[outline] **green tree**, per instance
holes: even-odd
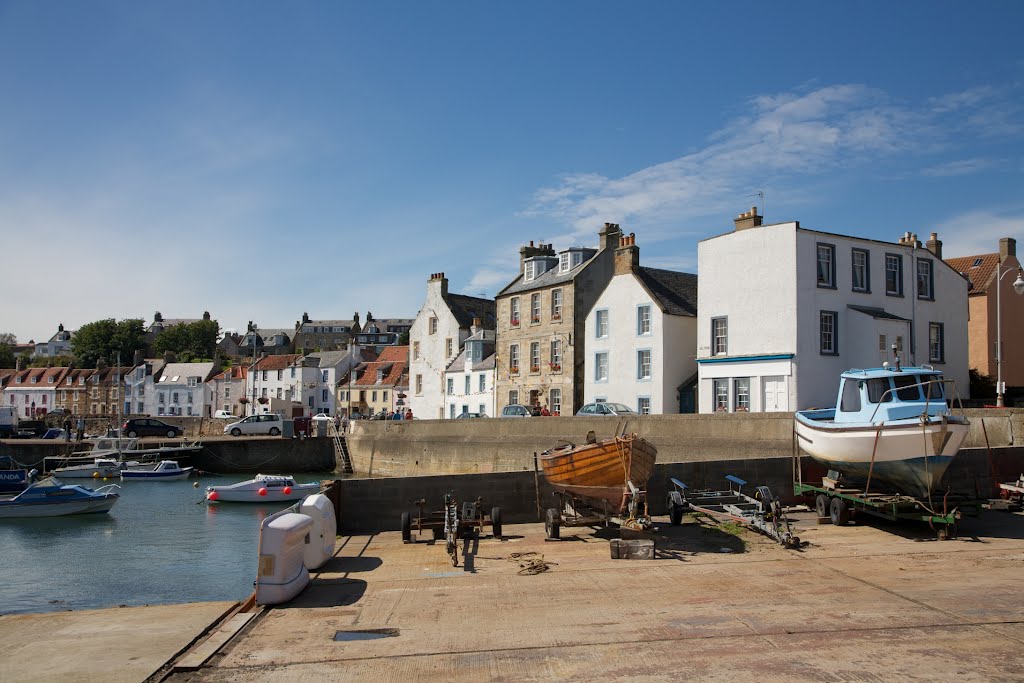
[[[188,362],[201,359],[213,359],[216,349],[218,335],[220,330],[218,321],[212,320],[200,320],[195,322],[177,325],[165,329],[159,333],[154,341],[154,351],[159,354],[173,352],[180,362]]]
[[[17,342],[15,335],[11,333],[0,333],[0,368],[14,368],[16,365],[16,358],[13,349]]]
[[[115,363],[119,353],[122,363],[130,363],[136,350],[145,349],[145,333],[142,319],[126,319],[118,322],[111,318],[92,322],[82,325],[71,341],[72,352],[79,367],[92,368],[100,358],[111,364]]]

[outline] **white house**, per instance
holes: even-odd
[[[32,368],[18,371],[11,376],[6,387],[3,391],[4,397],[3,403],[14,407],[20,418],[27,419],[40,417],[51,411],[55,407],[56,390],[69,369],[64,366],[54,368]]]
[[[245,365],[234,365],[217,374],[206,382],[208,400],[207,404],[212,412],[223,411],[239,416],[245,416],[249,411],[245,404],[240,403],[240,399],[245,397],[245,381],[249,368]]]
[[[71,342],[74,332],[65,330],[63,324],[59,324],[57,332],[46,342],[42,342],[35,344],[34,353],[34,357],[53,357],[70,354],[71,352]]]
[[[141,360],[124,377],[125,391],[123,396],[124,406],[124,415],[155,415],[155,393],[155,382],[161,375],[166,362],[160,359],[150,359],[142,360],[138,358],[135,360]]]
[[[624,404],[642,414],[695,412],[694,384],[697,376],[696,350],[697,330],[697,275],[639,266],[639,251],[633,234],[620,238],[620,246],[614,251],[614,274],[586,317],[585,330],[587,349],[584,372],[584,402],[608,401]]]
[[[145,396],[146,412],[151,415],[186,416],[201,416],[208,415],[206,397],[206,382],[212,375],[215,367],[213,362],[199,362],[197,363],[168,363],[164,366],[160,375],[152,385],[152,395]]]
[[[473,413],[494,417],[495,395],[495,331],[481,329],[474,325],[471,330],[473,334],[465,340],[463,350],[450,365],[445,373],[445,413],[447,418],[455,418],[458,414]]]
[[[341,378],[347,374],[351,368],[363,361],[373,361],[377,354],[371,350],[352,344],[347,351],[327,351],[310,354],[306,358],[316,360],[315,386],[310,386],[312,382],[305,384],[303,402],[313,414],[323,413],[329,415],[337,415],[338,409],[336,389]]]
[[[480,328],[493,330],[495,326],[495,302],[491,300],[448,293],[448,282],[443,273],[434,273],[428,281],[426,299],[410,329],[410,390],[409,405],[415,416],[425,420],[445,417],[445,372],[449,365],[459,354],[465,341],[471,334],[471,327],[478,318]]]
[[[846,369],[875,367],[892,358],[891,346],[895,345],[903,364],[931,364],[956,381],[961,397],[969,393],[967,350],[967,281],[941,259],[941,243],[935,238],[924,247],[910,232],[893,243],[804,229],[796,221],[764,226],[755,208],[735,219],[735,231],[699,242],[698,349],[700,412],[727,411],[789,411],[835,404],[839,374]]]

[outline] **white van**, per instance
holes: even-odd
[[[277,436],[281,434],[283,422],[281,416],[275,413],[262,414],[250,416],[238,422],[232,423],[224,427],[223,434],[232,436],[251,435],[264,435]]]
[[[237,416],[226,410],[217,410],[214,414],[214,419],[237,419]]]

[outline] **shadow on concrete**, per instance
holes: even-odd
[[[981,510],[977,516],[965,516],[959,520],[956,530],[956,541],[985,543],[987,538],[1002,538],[1018,540],[1024,540],[1024,514],[998,511]],[[894,521],[865,514],[858,514],[854,522],[859,525],[870,526],[915,542],[938,541],[937,530],[942,527],[937,524],[933,530],[926,521],[900,520]]]
[[[313,582],[298,596],[288,603],[275,607],[275,609],[315,608],[347,606],[357,603],[365,593],[367,586],[367,582],[362,580],[343,578],[318,578]]]
[[[382,560],[377,557],[336,557],[331,558],[322,566],[317,571],[321,573],[342,573],[365,572],[373,571],[382,565]]]
[[[733,524],[724,524],[712,518],[704,517],[697,519],[689,517],[686,522],[678,526],[664,524],[658,525],[658,531],[654,534],[656,549],[665,551],[674,550],[688,551],[691,555],[699,553],[724,554],[737,554],[747,552],[746,543],[740,534],[755,533]]]

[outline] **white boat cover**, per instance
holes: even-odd
[[[304,564],[307,569],[312,570],[319,568],[335,553],[336,531],[337,526],[334,507],[330,500],[324,494],[315,494],[306,497],[299,506],[299,512],[309,516],[313,521],[313,529],[310,534],[310,541],[305,550]]]
[[[310,578],[304,563],[305,550],[313,527],[313,519],[307,515],[284,511],[264,518],[260,528],[258,573],[256,583],[256,603],[263,605],[272,605],[284,603],[295,597],[309,584]]]

